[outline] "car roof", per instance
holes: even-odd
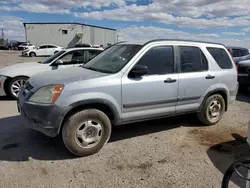
[[[48,45],[57,46],[59,45],[51,44],[42,44],[38,46]]]
[[[123,44],[127,44],[142,45],[146,45],[151,43],[160,42],[183,42],[193,44],[193,43],[208,44],[212,44],[225,46],[223,44],[219,43],[210,42],[202,41],[190,40],[174,39],[157,39],[155,40],[149,40],[151,41],[145,40],[131,41],[127,42],[129,41],[120,42]]]
[[[63,50],[67,51],[80,50],[96,50],[103,51],[103,49],[101,48],[85,47],[78,47],[74,48],[68,48]]]

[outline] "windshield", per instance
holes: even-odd
[[[111,47],[101,53],[91,60],[86,64],[82,67],[96,71],[107,73],[115,73],[121,70],[129,61],[142,47],[142,45],[126,44],[119,44]]]
[[[48,64],[52,62],[52,61],[60,56],[67,51],[62,51],[64,50],[60,51],[53,55],[45,59],[44,61],[38,63],[44,64]]]

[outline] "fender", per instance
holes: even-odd
[[[69,110],[71,110],[75,108],[83,105],[98,104],[102,104],[106,106],[110,109],[114,116],[114,122],[117,122],[121,120],[119,119],[121,119],[118,111],[114,105],[109,101],[105,99],[86,99],[88,100],[84,100],[78,101],[76,102],[71,104],[71,109]]]

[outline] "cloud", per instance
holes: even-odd
[[[223,32],[224,35],[239,36],[246,35],[246,33],[244,32]]]
[[[4,29],[5,39],[16,40],[24,41],[25,40],[25,36],[24,31],[23,20],[21,18],[13,16],[0,16],[0,28]]]
[[[246,32],[250,32],[250,27],[248,27],[243,29],[240,31]]]
[[[202,29],[209,28],[222,28],[226,27],[249,26],[250,24],[250,17],[248,16],[250,12],[250,0],[241,0],[241,3],[237,0],[191,0],[150,0],[146,1],[141,0],[68,0],[1,0],[0,5],[0,10],[11,11],[22,11],[43,13],[72,14],[78,17],[103,20],[103,19],[125,21],[133,21],[137,22],[146,21],[177,25],[181,27],[198,28]],[[82,7],[88,8],[88,12],[84,12],[80,13],[75,10]],[[143,1],[143,5],[138,5]],[[149,3],[145,5],[145,2]]]
[[[247,17],[238,17],[234,18],[224,17],[211,19],[203,18],[196,18],[180,16],[174,16],[166,12],[160,12],[155,6],[153,10],[148,6],[144,6],[132,5],[130,6],[124,6],[126,7],[110,10],[98,11],[79,13],[75,13],[75,16],[82,17],[82,18],[99,19],[99,20],[106,19],[112,20],[131,21],[139,22],[144,21],[153,21],[168,24],[173,24],[183,27],[208,28],[218,28],[229,27],[242,26],[246,26],[250,25],[250,19]]]
[[[223,38],[216,34],[212,33],[201,33],[195,34],[176,30],[164,28],[154,27],[146,27],[142,26],[138,27],[136,26],[133,26],[119,30],[119,39],[120,41],[127,40],[125,41],[138,40],[150,40],[162,38],[163,39],[175,39],[192,40],[203,41],[221,43],[228,46],[239,46],[250,47],[250,38],[242,38],[241,40],[233,38]]]
[[[11,11],[15,11],[17,10],[30,12],[45,13],[49,13],[54,14],[52,13],[62,14],[66,14],[70,13],[70,9],[75,8],[86,7],[90,6],[90,7],[98,9],[102,7],[108,7],[112,5],[122,6],[126,5],[126,1],[124,0],[14,0],[6,1],[8,0],[4,0],[0,2],[0,10]]]

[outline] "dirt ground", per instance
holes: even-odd
[[[250,100],[249,93],[240,93],[222,119],[217,125],[205,127],[198,122],[195,115],[188,115],[157,120],[126,125],[113,128],[112,136],[108,144],[98,153],[91,156],[80,158],[73,157],[64,146],[60,137],[54,138],[47,137],[37,132],[23,127],[22,122],[17,111],[16,102],[11,100],[4,96],[0,96],[0,188],[21,188],[26,187],[35,188],[46,188],[55,187],[66,188],[70,187],[79,188],[113,187],[150,188],[169,188],[176,187],[181,188],[220,187],[223,174],[228,166],[236,159],[246,156],[250,156],[250,148],[245,141],[247,134],[247,125],[250,118]],[[13,52],[0,52],[0,63],[2,67],[20,61],[32,61],[38,58],[24,58],[17,56],[21,53]],[[233,180],[233,187],[243,186],[244,182],[239,182],[236,176]]]

